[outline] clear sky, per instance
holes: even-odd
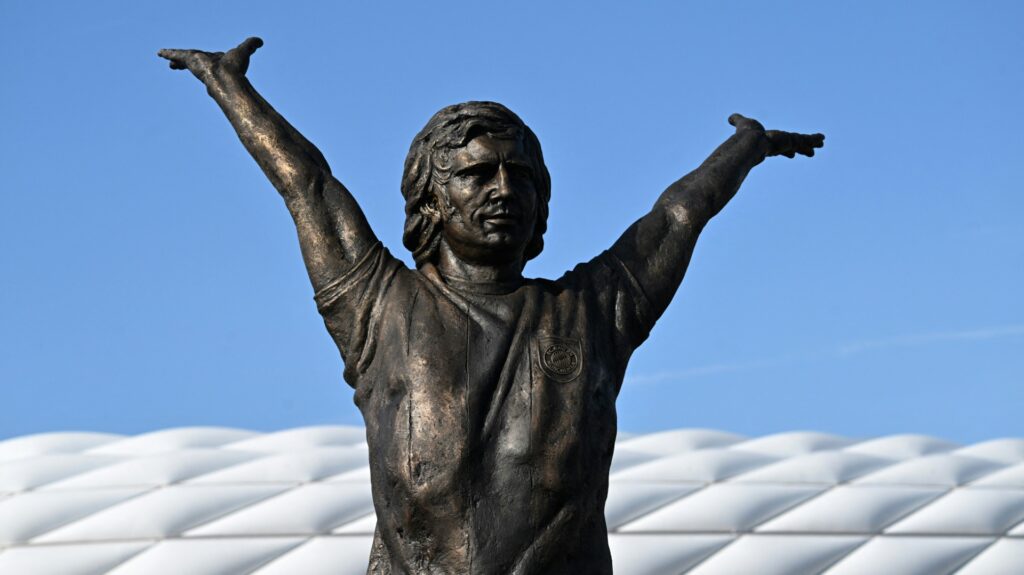
[[[248,75],[269,101],[324,152],[337,176],[353,191],[381,239],[402,257],[400,175],[408,143],[435,110],[470,98],[503,101],[538,133],[554,181],[546,251],[526,267],[527,276],[551,277],[605,249],[673,181],[700,163],[731,131],[725,120],[732,111],[758,118],[770,128],[826,133],[826,146],[816,158],[771,159],[755,169],[734,201],[704,231],[683,286],[645,345],[634,356],[619,402],[619,428],[639,432],[678,427],[708,427],[755,435],[803,428],[861,437],[914,431],[963,442],[1024,434],[1024,111],[1024,4],[1017,2],[708,2],[535,2],[523,3],[45,2],[7,1],[0,4],[2,206],[0,221],[0,438],[59,429],[134,433],[174,426],[219,425],[265,430],[324,423],[361,424],[337,354],[317,315],[288,213],[200,84],[187,73],[171,71],[154,53],[163,46],[225,50],[251,34],[265,38]]]

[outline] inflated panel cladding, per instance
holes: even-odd
[[[718,431],[681,429],[619,438],[606,510],[615,569],[619,575],[711,574],[813,574],[982,575],[1024,573],[1024,439],[1001,439],[963,446],[927,436],[906,435],[860,440],[804,431],[752,438]],[[323,426],[264,433],[224,428],[169,429],[132,437],[93,433],[52,433],[0,441],[0,573],[75,575],[131,575],[252,573],[266,575],[363,574],[375,524],[363,429],[355,427]]]

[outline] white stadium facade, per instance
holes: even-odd
[[[642,435],[621,435],[617,445],[606,512],[615,570],[618,575],[811,575],[1024,575],[1024,439],[1001,439],[964,446],[925,436],[904,435],[861,440],[804,431],[752,438],[717,431],[685,429]],[[374,526],[363,428],[328,425],[265,433],[223,428],[179,428],[132,436],[91,433],[50,433],[0,441],[0,575],[339,575],[364,573]]]

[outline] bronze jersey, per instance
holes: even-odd
[[[374,574],[493,574],[612,573],[603,511],[616,431],[615,402],[631,352],[645,339],[654,322],[650,303],[626,266],[609,251],[554,280],[525,279],[512,284],[472,284],[443,278],[432,265],[411,271],[378,243],[351,271],[316,294],[318,306],[346,364],[345,380],[356,389],[355,401],[365,418],[377,527],[368,572]]]

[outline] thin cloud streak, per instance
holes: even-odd
[[[916,334],[856,342],[840,346],[836,351],[841,355],[849,355],[871,350],[896,347],[910,347],[942,342],[987,340],[1024,335],[1024,324],[955,331],[944,331]]]
[[[1024,336],[1024,324],[1007,325],[966,330],[929,332],[854,342],[840,345],[828,350],[800,355],[793,354],[776,358],[745,362],[721,363],[695,367],[679,370],[627,376],[626,385],[648,385],[715,375],[776,367],[815,360],[825,357],[835,357],[842,358],[866,352],[899,347],[912,347],[944,342],[967,341],[979,341]]]
[[[748,362],[726,363],[714,364],[673,371],[659,372],[651,374],[641,374],[627,377],[625,385],[647,385],[687,379],[704,376],[715,375],[775,367],[796,363],[807,358],[799,356],[786,356],[777,358]]]

